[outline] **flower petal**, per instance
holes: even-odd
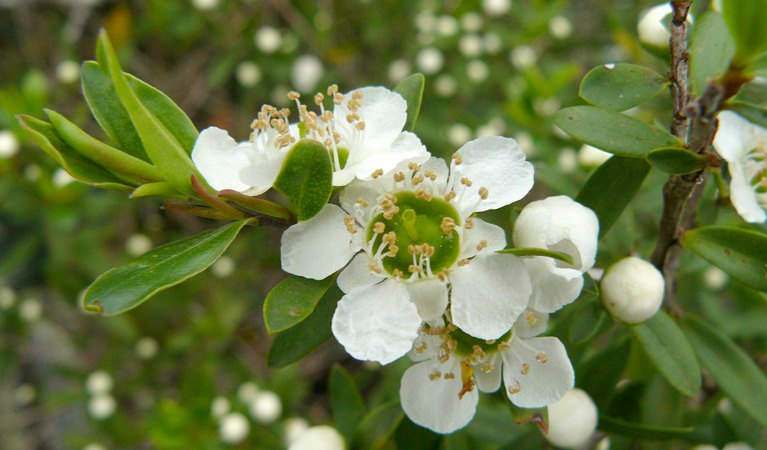
[[[341,142],[347,145],[350,152],[347,164],[355,164],[369,157],[371,152],[388,149],[402,131],[407,118],[407,104],[402,96],[383,87],[365,87],[345,94],[345,100],[334,107],[335,124],[343,139],[351,141],[350,137],[361,135],[362,139],[360,145],[350,145],[354,142]],[[346,116],[353,112],[348,109],[348,104],[356,91],[361,92],[362,96],[360,100],[361,105],[356,111],[365,125],[364,131],[360,132],[355,128],[356,124],[351,124],[346,121]]]
[[[532,289],[525,264],[513,254],[493,254],[477,256],[464,266],[455,268],[449,277],[451,285],[451,309],[454,324],[470,335],[482,339],[497,339],[510,329],[520,314],[527,306]]]
[[[391,363],[411,350],[413,342],[417,337],[421,321],[415,305],[409,301],[404,285],[393,280],[387,280],[382,283],[358,288],[345,295],[338,303],[332,322],[332,331],[336,338],[344,347],[348,353],[357,359],[377,361],[383,364]]]
[[[465,144],[457,152],[461,157],[462,163],[453,167],[454,189],[458,195],[462,211],[466,214],[494,209],[507,205],[524,197],[533,186],[534,178],[534,170],[532,164],[525,159],[525,153],[514,139],[496,136],[478,138]],[[480,187],[485,187],[488,191],[488,197],[477,204]],[[472,187],[467,187],[457,181],[465,177],[472,181]]]
[[[743,159],[747,153],[755,148],[758,140],[767,140],[767,132],[764,128],[758,127],[736,113],[729,111],[723,111],[718,116],[718,126],[716,134],[712,143],[719,155],[729,163]]]
[[[460,255],[461,259],[474,257],[481,252],[485,253],[494,252],[506,248],[506,239],[505,232],[501,227],[484,221],[474,216],[471,220],[474,227],[464,230],[462,248]],[[478,245],[483,249],[479,251]],[[485,240],[485,244],[480,243]]]
[[[344,221],[346,214],[341,208],[335,205],[328,204],[314,217],[304,222],[300,222],[290,227],[283,233],[281,241],[281,255],[282,269],[286,272],[312,279],[323,279],[345,266],[358,250],[353,244],[351,234],[347,231]]]
[[[739,161],[734,161],[729,163],[730,185],[730,197],[733,205],[740,216],[749,223],[762,223],[767,220],[767,216],[759,203],[753,187],[747,180],[742,166]]]
[[[428,322],[422,326],[419,330],[418,336],[414,342],[411,351],[407,354],[410,359],[415,362],[422,361],[439,356],[440,346],[446,341],[442,335],[430,334],[426,333],[425,329],[427,325],[431,328],[444,327],[445,325],[443,318],[439,318]]]
[[[503,377],[507,395],[516,406],[527,408],[533,408],[544,407],[557,401],[574,386],[574,371],[563,344],[556,337],[542,337],[527,339],[513,339],[509,348],[502,350],[501,354],[504,362],[503,369]]]
[[[438,433],[450,433],[466,426],[474,416],[479,397],[477,389],[466,392],[460,399],[458,394],[462,391],[461,371],[459,363],[452,359],[442,365],[436,360],[424,361],[409,368],[404,374],[401,381],[400,394],[402,408],[411,421]],[[453,377],[447,379],[443,376],[447,373],[452,373]],[[443,375],[434,378],[435,371],[439,371]]]
[[[337,281],[338,287],[346,294],[350,293],[353,289],[378,283],[386,278],[370,270],[369,265],[372,260],[365,252],[360,252],[353,257],[351,261],[338,276]]]
[[[390,149],[381,149],[374,153],[369,154],[365,159],[354,163],[347,161],[347,165],[341,171],[334,173],[334,185],[341,185],[336,183],[336,175],[338,174],[339,180],[346,179],[348,176],[341,178],[342,173],[349,172],[354,176],[362,180],[371,180],[373,173],[380,169],[385,175],[398,168],[403,171],[411,161],[420,164],[429,159],[430,155],[420,140],[415,134],[408,132],[402,132],[391,145]]]
[[[482,392],[490,393],[498,390],[501,384],[502,372],[502,361],[497,353],[488,357],[487,360],[474,366],[473,371],[474,377],[477,383],[478,389]]]
[[[258,195],[270,189],[273,185],[281,169],[288,152],[281,152],[278,157],[267,159],[252,163],[247,166],[240,169],[238,173],[239,177],[243,182],[247,183],[253,187],[252,189],[255,193],[250,195]]]
[[[527,267],[533,288],[530,300],[529,307],[537,312],[552,313],[577,299],[583,286],[583,278],[581,272],[575,269],[557,268],[553,259],[545,257],[524,258],[524,262]]]
[[[407,284],[407,288],[411,301],[416,305],[420,317],[425,321],[433,320],[440,317],[445,312],[448,301],[448,293],[447,284],[436,278],[413,282]]]
[[[231,189],[240,192],[244,192],[249,189],[250,185],[246,184],[240,180],[239,173],[241,169],[251,164],[248,157],[249,145],[241,146],[223,130],[215,127],[209,127],[202,131],[198,137],[191,154],[192,159],[196,167],[211,187],[217,190]]]
[[[365,226],[372,218],[371,214],[375,210],[374,206],[377,204],[379,195],[380,195],[376,186],[376,182],[370,182],[354,181],[341,190],[339,196],[339,201],[343,209],[354,216]],[[368,204],[368,207],[364,207],[357,202],[361,199]]]
[[[520,316],[514,326],[514,335],[519,338],[526,339],[535,337],[547,330],[549,314],[528,309],[525,313]]]

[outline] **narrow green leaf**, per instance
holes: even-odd
[[[397,450],[440,450],[441,439],[440,435],[426,428],[420,426],[414,423],[405,415],[394,432],[393,437],[393,441]]]
[[[322,280],[316,280],[308,279],[297,276],[290,276],[279,283],[270,291],[266,297],[263,308],[264,320],[268,333],[272,334],[286,330],[299,323],[311,314],[320,300],[334,282],[334,277],[330,276]]]
[[[130,183],[138,184],[163,180],[163,174],[149,163],[112,147],[92,137],[61,115],[51,110],[46,109],[45,111],[57,133],[68,145],[87,158]]]
[[[750,62],[746,68],[745,71],[746,76],[759,77],[767,77],[767,51],[757,56],[752,60]]]
[[[693,396],[700,390],[701,382],[700,368],[693,352],[683,332],[671,318],[663,311],[659,311],[656,315],[642,324],[627,327],[636,340],[659,371],[673,387],[686,396]]]
[[[661,148],[650,151],[646,156],[647,161],[655,167],[667,173],[679,175],[695,172],[705,169],[707,162],[705,157],[694,153],[684,148],[674,147],[668,147],[666,148]]]
[[[424,90],[425,80],[424,76],[419,73],[411,75],[400,81],[394,89],[394,91],[400,94],[407,102],[407,120],[403,130],[413,132],[418,118],[422,102],[422,98]]]
[[[193,172],[200,180],[204,179],[197,171],[189,156],[174,135],[149,111],[129,85],[120,67],[114,50],[109,42],[105,31],[101,31],[99,38],[105,50],[111,78],[114,84],[118,95],[125,106],[132,121],[140,137],[146,151],[153,164],[164,174],[166,178],[177,190],[187,195],[194,196],[194,191],[191,186],[190,176]]]
[[[366,415],[367,411],[362,397],[356,384],[348,372],[340,364],[335,364],[331,370],[329,381],[329,394],[333,417],[334,424],[339,431],[346,439],[347,443],[351,445],[356,430],[358,425]]]
[[[701,363],[707,370],[711,376],[732,401],[738,405],[753,418],[767,428],[767,378],[749,356],[749,355],[722,333],[698,318],[688,315],[682,323],[688,339]]]
[[[576,367],[576,386],[586,391],[600,409],[606,409],[616,392],[615,386],[619,381],[628,362],[630,351],[630,340],[625,339],[613,342],[603,349],[580,362]]]
[[[73,177],[85,183],[92,184],[107,184],[123,186],[128,189],[132,188],[126,185],[124,181],[81,155],[67,144],[60,138],[51,124],[29,116],[19,116],[18,118],[22,126],[31,140],[56,161]]]
[[[404,418],[401,408],[399,398],[374,407],[359,423],[355,437],[355,442],[360,442],[364,439],[371,445],[360,448],[382,449],[389,440],[399,424]]]
[[[583,99],[596,106],[615,111],[623,111],[639,105],[650,99],[667,87],[669,83],[667,79],[649,68],[633,64],[619,63],[617,64],[607,64],[595,67],[586,74],[581,83],[579,94]]]
[[[738,65],[744,64],[753,56],[761,53],[767,49],[767,29],[764,25],[765,19],[764,15],[767,10],[767,0],[722,0],[722,14],[736,45],[735,57],[733,62]]]
[[[570,325],[568,331],[568,335],[569,341],[575,344],[581,344],[589,342],[595,338],[603,329],[607,321],[608,316],[601,304],[598,292],[592,291],[587,288],[588,282],[594,283],[589,274],[584,274],[584,288],[578,298],[574,303],[574,309],[570,316]]]
[[[735,53],[735,42],[730,34],[724,19],[720,13],[713,10],[709,10],[701,16],[695,25],[690,44],[690,77],[693,93],[698,96],[704,91],[709,79],[719,79],[725,74]]]
[[[219,258],[228,247],[240,231],[251,220],[242,220],[217,229],[206,231],[195,236],[161,246],[143,255],[127,265],[112,269],[98,277],[86,290],[83,299],[83,307],[88,311],[97,312],[107,315],[119,314],[136,307],[157,293],[182,282],[203,271]]]
[[[304,357],[332,336],[331,327],[331,322],[336,306],[337,301],[344,295],[336,286],[332,286],[321,299],[312,313],[304,320],[295,326],[275,335],[267,355],[267,362],[270,367],[275,368],[283,367]]]
[[[704,227],[690,230],[684,233],[681,239],[681,244],[709,261],[734,278],[757,290],[767,291],[767,235],[754,231],[728,227]]]
[[[740,102],[727,102],[726,108],[735,112],[756,125],[767,128],[767,107],[760,107],[758,106]]]
[[[685,441],[699,442],[699,438],[695,432],[693,427],[660,427],[633,423],[603,415],[600,415],[598,429],[607,432],[638,439],[655,440],[668,440],[677,439]]]
[[[287,196],[297,211],[297,217],[299,221],[305,221],[315,216],[323,208],[330,198],[332,186],[332,167],[329,154],[326,148],[318,142],[309,139],[297,142],[289,152],[274,183],[274,188]]]
[[[761,78],[756,78],[743,85],[735,96],[731,98],[731,101],[740,102],[759,107],[767,107],[767,79]],[[767,53],[765,53],[766,58],[767,60]]]
[[[577,106],[563,109],[557,112],[553,119],[556,125],[575,138],[600,149],[621,156],[640,158],[653,149],[664,147],[680,147],[684,144],[678,139],[667,132],[641,121],[625,115],[591,106]]]
[[[168,182],[164,182],[146,183],[136,188],[131,194],[130,198],[137,198],[153,196],[166,197],[174,198],[180,196],[177,190]]]
[[[499,253],[506,253],[515,255],[519,257],[524,257],[541,256],[548,257],[559,260],[571,265],[573,264],[573,260],[571,256],[567,254],[546,249],[538,248],[508,248],[496,252]]]
[[[576,197],[576,201],[592,209],[596,214],[599,220],[600,228],[599,233],[600,237],[604,236],[613,225],[639,189],[650,170],[650,166],[644,159],[613,156],[599,167],[588,179]]]

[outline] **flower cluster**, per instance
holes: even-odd
[[[326,146],[333,164],[333,185],[341,187],[338,204],[327,204],[316,216],[289,227],[281,238],[282,269],[292,274],[319,280],[338,272],[337,283],[343,293],[332,319],[332,333],[354,358],[387,364],[407,354],[417,363],[405,372],[401,385],[402,407],[413,421],[442,434],[465,426],[472,419],[480,391],[493,392],[503,383],[510,400],[519,407],[538,408],[554,403],[574,386],[574,372],[563,345],[556,337],[538,337],[545,330],[549,314],[578,298],[583,284],[582,274],[594,265],[599,224],[593,211],[563,196],[532,202],[523,209],[513,228],[514,246],[539,249],[526,254],[542,255],[522,258],[507,251],[506,231],[475,216],[479,213],[500,208],[522,199],[534,185],[534,169],[515,139],[485,136],[467,143],[453,154],[449,165],[442,159],[431,157],[417,136],[404,130],[407,105],[400,95],[379,87],[363,88],[343,95],[333,86],[327,91],[335,106],[332,112],[323,108],[323,94],[314,97],[320,114],[309,112],[294,92],[301,122],[288,124],[289,111],[264,107],[254,123],[250,142],[238,145],[224,131],[212,128],[201,133],[192,157],[211,186],[256,195],[270,188],[291,146],[300,139],[312,139]],[[551,252],[566,253],[572,260],[571,264],[545,256]]]

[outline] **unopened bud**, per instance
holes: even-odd
[[[574,448],[584,445],[596,429],[597,423],[597,407],[587,393],[580,389],[574,388],[567,393],[557,402],[548,406],[549,429],[545,437],[550,443],[558,447]]]
[[[645,321],[654,315],[659,309],[663,299],[665,286],[663,276],[652,264],[639,258],[633,257],[627,257],[609,267],[601,280],[602,301],[605,308],[615,319],[628,324],[637,324]]]

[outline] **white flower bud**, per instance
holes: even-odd
[[[56,70],[56,74],[57,78],[61,83],[66,84],[70,84],[74,83],[79,80],[80,72],[80,65],[76,61],[70,60],[65,60],[57,65]]]
[[[211,271],[214,276],[218,278],[226,278],[230,276],[234,273],[236,266],[235,261],[231,257],[224,255],[219,258],[211,267]]]
[[[309,424],[306,419],[299,417],[294,417],[286,419],[283,423],[284,439],[286,444],[289,445],[296,441],[300,436],[302,434],[309,428]]]
[[[279,49],[282,43],[282,36],[280,31],[270,26],[263,26],[255,33],[255,42],[258,48],[264,53],[269,54],[273,53]]]
[[[138,340],[135,347],[135,351],[138,357],[141,359],[147,360],[152,358],[157,354],[159,347],[157,340],[151,337],[147,336]]]
[[[215,418],[219,419],[226,415],[230,411],[231,407],[230,403],[228,399],[222,396],[218,396],[213,399],[211,406],[211,415]]]
[[[567,147],[561,149],[557,160],[558,170],[563,173],[574,173],[577,168],[577,154],[574,149]]]
[[[294,88],[300,92],[308,92],[313,90],[324,74],[324,68],[321,61],[315,56],[311,55],[301,55],[294,62],[291,71],[291,82]]]
[[[437,94],[442,97],[449,97],[455,94],[457,87],[457,83],[454,77],[448,74],[441,74],[435,81],[434,85],[434,89]]]
[[[245,87],[252,87],[258,84],[258,83],[262,78],[262,73],[258,65],[251,61],[244,61],[238,65],[236,69],[236,78],[239,84]]]
[[[88,412],[94,419],[99,420],[107,419],[115,412],[117,404],[115,399],[110,394],[99,394],[92,397],[88,403]]]
[[[392,83],[397,83],[406,77],[411,73],[411,66],[409,62],[403,59],[397,59],[390,64],[388,68],[387,74],[389,79]]]
[[[444,56],[441,51],[434,47],[426,47],[419,51],[416,56],[416,66],[423,72],[428,75],[435,74],[443,68],[444,64]]]
[[[343,436],[334,428],[326,425],[310,427],[297,438],[288,448],[288,450],[344,450],[346,447]]]
[[[258,422],[265,425],[271,424],[279,418],[282,412],[282,404],[280,398],[274,392],[268,391],[260,391],[255,395],[250,403],[249,408],[251,416]]]
[[[153,246],[151,239],[147,236],[141,233],[137,233],[132,235],[126,240],[125,247],[127,252],[132,256],[137,257],[151,250]]]
[[[627,257],[609,267],[601,280],[601,296],[604,307],[615,319],[628,324],[637,324],[643,322],[653,316],[659,309],[663,299],[665,286],[663,276],[652,264],[639,258],[633,257]]]
[[[489,74],[489,68],[486,63],[480,60],[472,60],[467,66],[467,74],[470,79],[476,83],[480,83],[486,80]]]
[[[551,18],[548,25],[550,33],[552,34],[552,36],[558,39],[565,39],[569,37],[572,33],[572,25],[569,19],[562,15],[558,15]]]
[[[245,416],[240,413],[235,412],[226,415],[221,418],[219,433],[222,440],[226,443],[235,445],[241,443],[248,435],[250,431],[250,424]]]
[[[91,373],[87,378],[85,384],[85,388],[88,393],[92,395],[105,394],[110,392],[113,386],[113,378],[105,371],[99,370]]]
[[[479,13],[473,12],[469,12],[461,16],[460,23],[465,32],[475,32],[480,31],[484,24],[482,17]]]
[[[58,168],[54,173],[52,177],[52,181],[55,186],[59,188],[62,188],[77,180],[73,177],[65,170],[62,168]]]
[[[537,62],[537,55],[534,49],[525,45],[521,45],[514,48],[510,53],[510,61],[515,68],[519,70],[532,66]]]
[[[215,8],[219,5],[219,0],[191,0],[194,7],[201,11],[207,11]]]
[[[445,36],[452,36],[456,34],[459,28],[459,24],[457,19],[450,15],[444,15],[439,18],[437,24],[437,31],[440,35]]]
[[[27,298],[20,303],[19,308],[19,314],[22,319],[28,322],[33,322],[38,320],[42,315],[42,305],[37,299],[33,298]]]
[[[579,447],[587,441],[596,429],[598,418],[596,406],[587,393],[580,389],[574,388],[567,393],[557,402],[548,406],[549,430],[545,437],[549,442],[556,446],[570,448]]]
[[[485,12],[486,13],[491,16],[499,16],[508,13],[511,8],[511,0],[482,0],[482,7]]]
[[[478,34],[470,33],[464,35],[459,39],[458,44],[458,49],[462,55],[468,58],[473,58],[478,56],[482,54],[483,48],[483,40]]]
[[[241,402],[246,403],[250,403],[255,398],[259,391],[258,387],[255,383],[251,382],[247,382],[238,387],[237,393],[237,397]]]
[[[0,159],[4,159],[13,157],[18,152],[20,148],[20,144],[18,139],[14,133],[8,130],[0,130]]]
[[[0,287],[0,309],[6,310],[12,308],[16,301],[16,296],[15,292],[12,288],[5,286]]]
[[[457,123],[450,126],[448,130],[447,135],[449,140],[452,145],[457,147],[461,146],[467,142],[471,139],[472,135],[471,129],[467,125]]]

